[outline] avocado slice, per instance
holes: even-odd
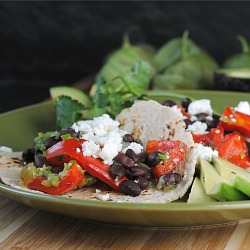
[[[250,173],[245,170],[246,169],[241,168],[234,164],[224,159],[216,157],[214,157],[213,160],[213,164],[217,170],[220,175],[228,180],[229,180],[230,184],[232,185],[243,193],[250,197]]]
[[[247,198],[245,195],[238,190],[233,187],[229,181],[221,176],[220,176],[215,167],[208,162],[208,161],[201,159],[200,162],[200,178],[203,185],[205,191],[207,195],[211,196],[217,200],[222,201],[231,201],[246,200]]]
[[[191,191],[188,198],[187,203],[194,203],[211,202],[216,201],[216,200],[208,195],[207,195],[201,182],[199,178],[197,177],[196,176],[192,185]]]
[[[77,88],[69,86],[56,86],[50,88],[50,95],[52,99],[52,100],[56,100],[59,96],[63,96],[62,95],[71,97],[74,100],[76,100],[85,106],[89,107],[91,103],[91,101],[88,95],[87,96],[84,92]]]
[[[220,90],[226,90],[245,91],[250,91],[250,68],[239,68],[237,69],[221,69],[215,72],[214,77],[214,79],[215,87]]]

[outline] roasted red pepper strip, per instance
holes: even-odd
[[[219,124],[221,126],[226,130],[229,131],[235,131],[235,130],[240,132],[245,136],[250,138],[250,115],[237,111],[230,107],[226,107],[224,110],[221,120]]]
[[[247,168],[250,167],[250,159],[248,155],[248,149],[243,136],[239,133],[235,131],[235,132],[226,135],[223,142],[221,143],[217,149],[218,151],[219,156],[230,161],[239,166],[243,168]]]
[[[53,195],[58,195],[63,194],[76,188],[82,184],[86,178],[80,166],[75,162],[70,168],[59,182],[58,186],[46,186],[41,183],[46,180],[46,178],[42,176],[35,177],[31,182],[27,184],[27,187],[31,189],[40,191]]]
[[[220,126],[217,127],[206,133],[202,134],[192,134],[194,142],[197,143],[201,143],[207,146],[211,146],[214,150],[215,149],[223,142],[224,138],[224,129]]]
[[[46,153],[46,157],[47,161],[51,164],[57,165],[61,166],[64,162],[68,162],[70,160],[76,160],[82,168],[88,172],[91,175],[102,181],[115,190],[119,192],[120,190],[119,186],[123,181],[128,179],[125,176],[117,180],[114,179],[110,174],[110,170],[111,166],[104,163],[101,159],[97,159],[92,157],[86,156],[83,155],[81,150],[84,140],[78,140],[74,138],[69,139],[61,141],[49,148]]]
[[[149,140],[147,144],[146,151],[148,153],[159,152],[166,155],[166,159],[159,164],[154,167],[153,170],[153,174],[158,178],[163,175],[170,172],[185,160],[186,155],[187,151],[187,145],[180,141],[159,140]]]

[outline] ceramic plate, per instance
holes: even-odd
[[[127,225],[158,226],[175,226],[179,227],[186,226],[195,226],[225,223],[246,219],[250,219],[250,201],[232,202],[215,202],[209,203],[187,204],[184,202],[176,202],[168,204],[141,204],[119,203],[113,203],[105,201],[94,201],[80,200],[42,194],[36,194],[26,191],[22,191],[0,183],[0,193],[10,198],[28,205],[54,212],[63,214],[107,223]],[[55,115],[53,106],[51,102],[45,102],[40,104],[34,105],[9,112],[0,115],[0,145],[5,145],[11,147],[15,150],[22,150],[32,145],[33,139],[37,132],[51,130],[55,129]],[[186,96],[196,99],[205,98],[211,99],[212,105],[216,111],[221,112],[226,105],[235,105],[241,100],[246,100],[250,102],[250,94],[243,93],[210,91],[186,90],[176,90],[175,93],[167,92],[150,92],[151,98],[160,101],[167,99],[179,100]]]

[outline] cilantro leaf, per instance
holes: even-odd
[[[131,106],[135,100],[139,99],[143,99],[145,96],[144,91],[148,86],[150,82],[152,75],[152,70],[150,64],[144,61],[140,60],[134,64],[130,71],[121,76],[107,82],[103,78],[99,78],[99,80],[96,84],[96,91],[95,95],[93,99],[93,105],[90,112],[92,116],[96,116],[105,113],[107,113],[114,117],[124,108]]]
[[[77,101],[78,100],[74,100],[70,97],[66,96],[59,96],[56,101],[56,105],[55,103],[56,109],[56,123],[57,127],[61,129],[70,127],[73,123],[81,119],[82,117],[81,111],[84,109],[84,105]]]

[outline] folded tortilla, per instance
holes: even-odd
[[[179,140],[185,143],[189,148],[187,159],[185,165],[184,175],[183,176],[182,181],[169,191],[159,190],[155,188],[149,188],[141,192],[141,195],[134,197],[113,191],[105,188],[105,186],[97,186],[85,187],[72,191],[60,196],[78,199],[97,200],[116,202],[149,203],[168,203],[179,199],[183,197],[192,183],[197,159],[194,148],[194,144],[191,133],[185,130],[185,124],[182,119],[181,115],[170,108],[162,105],[155,101],[151,100],[147,101],[136,101],[132,107],[123,110],[116,118],[121,123],[121,128],[138,137],[145,146],[148,139],[156,139]],[[1,154],[4,156],[0,156],[0,177],[3,183],[11,186],[28,190],[30,192],[41,193],[41,192],[30,190],[23,187],[19,184],[19,178],[21,169],[21,165],[18,161],[17,155],[14,156],[10,154]]]

